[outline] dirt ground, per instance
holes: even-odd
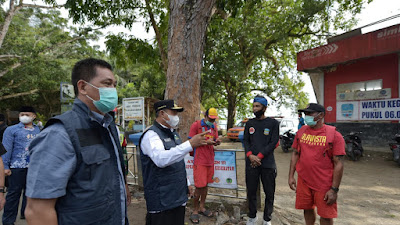
[[[338,217],[335,221],[335,224],[344,225],[391,225],[400,224],[400,168],[396,163],[391,160],[391,153],[389,147],[386,152],[377,152],[366,149],[365,155],[359,162],[353,162],[346,159],[344,173],[338,199]],[[281,224],[304,224],[302,211],[294,209],[295,193],[291,191],[287,184],[288,168],[289,170],[290,153],[283,153],[279,147],[275,151],[275,156],[278,169],[277,184],[274,207],[273,222],[274,225]],[[135,192],[132,203],[128,208],[128,213],[130,224],[137,225],[145,225],[145,220],[146,208],[142,193]],[[238,152],[237,157],[238,183],[240,187],[245,187],[244,182],[244,152]],[[244,200],[234,200],[234,199],[210,196],[207,205],[212,206],[211,202],[218,206],[222,201],[226,204],[244,204]],[[235,143],[227,141],[219,147],[224,149],[241,148],[241,143],[237,142]],[[200,224],[208,225],[215,224],[217,219],[209,219],[202,216]],[[191,201],[189,201],[186,216],[186,224],[193,224],[188,220],[191,210]],[[27,223],[18,219],[15,225],[24,225]],[[220,192],[222,191],[213,189],[209,192]],[[245,192],[240,192],[240,196],[245,197]],[[262,217],[262,213],[259,213],[258,218]],[[225,194],[229,191],[222,190]],[[242,214],[247,213],[244,210]]]

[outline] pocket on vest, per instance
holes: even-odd
[[[81,150],[82,160],[85,165],[84,166],[84,174],[83,172],[84,179],[90,180],[93,179],[95,174],[101,174],[105,175],[110,168],[110,154],[106,148],[103,147],[105,146],[99,145],[95,146],[83,147]],[[103,177],[103,179],[107,180],[108,179]]]
[[[161,181],[160,193],[160,200],[162,206],[169,206],[176,207],[182,204],[187,201],[187,183],[186,178],[179,177],[175,177],[177,178],[173,179]]]
[[[116,213],[113,206],[115,201],[104,201],[97,205],[89,207],[83,208],[77,208],[74,210],[69,210],[58,212],[58,221],[60,225],[100,225],[111,224],[112,220],[112,215]]]

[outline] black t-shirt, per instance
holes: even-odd
[[[250,150],[254,156],[260,153],[265,157],[261,160],[263,168],[276,168],[275,160],[273,153],[275,147],[279,140],[279,122],[276,120],[268,117],[261,120],[254,119],[256,118],[251,119],[246,123],[244,133],[244,141],[245,150],[246,156]],[[249,165],[250,162],[247,156],[246,158],[246,165]]]
[[[6,150],[1,142],[0,143],[0,156],[4,155],[7,151]]]

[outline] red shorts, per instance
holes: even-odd
[[[325,200],[324,199],[326,193],[325,192],[317,191],[310,189],[299,176],[298,179],[296,191],[296,199],[295,208],[298,209],[313,209],[317,206],[317,213],[320,217],[327,218],[337,218],[337,204],[335,201],[335,203],[331,205],[327,205]]]
[[[208,166],[198,165],[194,165],[193,168],[193,172],[195,187],[200,188],[206,187],[208,183],[213,183],[214,167],[215,166]]]

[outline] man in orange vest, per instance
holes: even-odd
[[[205,118],[201,120],[195,121],[191,126],[189,134],[189,138],[204,132],[209,131],[209,133],[205,135],[207,144],[196,148],[194,151],[194,165],[193,169],[194,183],[196,188],[195,192],[194,203],[194,209],[193,213],[190,217],[191,221],[196,224],[200,223],[199,222],[199,213],[207,217],[212,217],[213,213],[205,208],[205,202],[208,190],[207,185],[209,183],[213,183],[214,167],[214,146],[219,145],[220,141],[218,137],[218,132],[217,127],[215,121],[218,117],[217,110],[214,108],[209,108],[205,113]]]

